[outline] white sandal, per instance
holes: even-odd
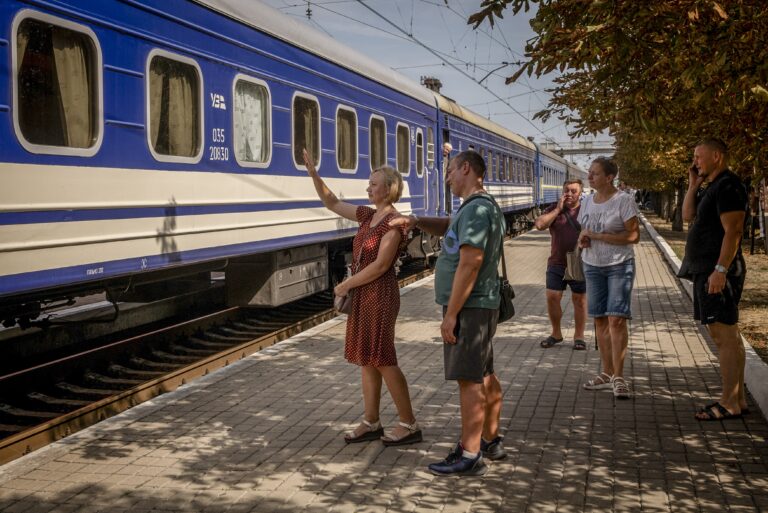
[[[344,439],[347,444],[356,443],[375,440],[380,438],[384,432],[382,425],[378,420],[372,423],[364,419],[360,422],[368,429],[366,431],[356,437],[354,431],[350,433],[345,434]]]
[[[583,388],[587,390],[593,390],[608,389],[613,387],[612,382],[614,378],[606,373],[602,372],[596,377],[584,383]]]
[[[395,446],[411,444],[421,442],[423,438],[421,429],[415,421],[411,425],[401,421],[397,423],[398,425],[408,430],[407,434],[401,437],[397,438],[393,432],[386,433],[381,439],[384,446]]]
[[[616,399],[631,399],[631,392],[629,384],[625,381],[623,377],[614,377],[612,381],[613,389],[613,394]]]

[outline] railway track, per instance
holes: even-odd
[[[336,316],[330,293],[323,293],[274,309],[230,308],[101,346],[0,376],[0,454],[0,465],[37,449],[189,382]],[[422,265],[408,270],[400,281],[401,287],[433,273]]]

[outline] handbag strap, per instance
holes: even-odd
[[[566,218],[569,223],[574,229],[575,230],[580,233],[581,231],[581,226],[576,222],[573,219],[567,212],[563,212],[563,214]]]

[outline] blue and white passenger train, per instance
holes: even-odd
[[[484,155],[488,164],[487,188],[498,198],[512,227],[522,228],[538,207],[557,200],[563,179],[585,173],[518,135],[421,86],[255,0],[4,0],[0,5],[0,311],[0,319],[7,324],[35,318],[44,303],[100,289],[121,288],[219,269],[225,271],[230,304],[278,305],[327,288],[349,248],[356,226],[322,208],[302,163],[301,149],[308,148],[329,186],[346,201],[367,204],[366,183],[372,169],[387,163],[402,172],[406,186],[398,209],[423,215],[450,215],[460,203],[444,188],[442,143],[450,140],[455,152],[473,147]],[[408,249],[413,256],[438,250],[436,242],[417,234]]]

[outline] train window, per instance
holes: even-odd
[[[102,104],[101,53],[95,34],[87,27],[38,12],[22,11],[14,23],[16,48],[12,53],[12,69],[17,70],[16,78],[13,82],[15,108],[13,109],[15,129],[21,144],[29,151],[35,153],[92,156],[99,150],[103,132]]]
[[[233,99],[234,99],[233,114],[235,156],[238,164],[249,167],[263,167],[269,163],[271,156],[271,102],[269,90],[264,82],[242,75],[238,75],[235,80]]]
[[[383,118],[376,116],[372,116],[370,120],[369,135],[369,160],[372,171],[386,165],[387,158],[386,145],[386,124]]]
[[[433,168],[435,161],[435,151],[434,132],[432,127],[427,127],[427,152],[426,156],[427,160],[427,165],[430,169]]]
[[[341,171],[352,172],[356,171],[358,163],[357,158],[358,153],[357,148],[358,144],[357,129],[357,117],[355,111],[344,107],[339,106],[336,115],[336,153],[338,166]]]
[[[321,157],[320,142],[320,111],[319,104],[316,98],[312,96],[299,93],[295,93],[293,100],[293,115],[292,140],[293,156],[295,164],[298,168],[304,168],[303,159],[303,150],[306,149],[319,169]]]
[[[416,134],[416,171],[418,176],[422,176],[424,168],[424,153],[423,138],[423,134],[421,129],[417,129]]]
[[[196,63],[190,59],[153,49],[148,60],[148,136],[151,150],[155,158],[162,161],[199,160],[202,153],[202,102],[201,73]]]
[[[488,172],[490,179],[495,180],[496,178],[496,172],[494,162],[494,155],[492,150],[489,150],[488,153],[487,164],[488,168]]]
[[[410,131],[408,126],[398,122],[396,130],[396,162],[398,171],[403,175],[408,175],[410,170]]]

